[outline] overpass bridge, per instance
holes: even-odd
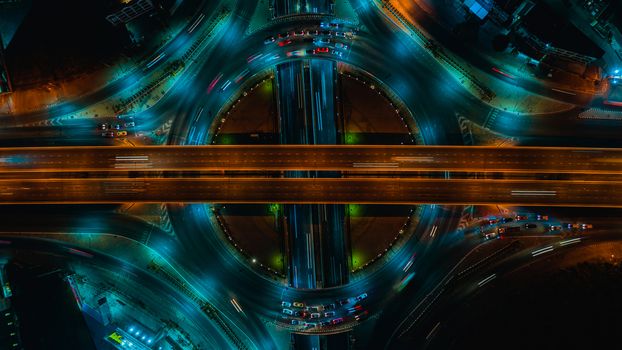
[[[233,146],[152,146],[130,147],[58,147],[0,148],[0,174],[12,172],[59,172],[196,171],[339,171],[351,173],[386,172],[438,172],[442,171],[463,172],[542,173],[622,174],[622,149],[596,148],[510,147],[506,148],[471,146],[448,146],[322,145],[237,145]]]
[[[0,204],[26,204],[30,203],[59,204],[67,203],[180,202],[243,203],[288,203],[343,204],[351,203],[410,204],[472,204],[477,205],[500,204],[530,206],[622,207],[622,181],[520,180],[490,180],[468,179],[452,180],[438,179],[386,178],[238,178],[225,177],[221,178],[177,178],[95,179],[0,179]]]

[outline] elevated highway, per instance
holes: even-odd
[[[596,148],[515,147],[504,148],[469,146],[379,146],[359,145],[328,146],[318,145],[311,146],[299,145],[236,145],[232,146],[203,146],[79,147],[0,148],[0,172],[53,172],[130,171],[290,171],[295,170],[361,172],[402,172],[427,171],[533,173],[622,174],[622,149]]]
[[[553,181],[531,180],[485,180],[471,179],[465,180],[386,178],[345,178],[337,179],[315,178],[137,178],[133,179],[60,179],[0,180],[0,204],[41,203],[55,204],[72,203],[171,202],[259,203],[328,203],[335,204],[358,203],[405,204],[501,204],[531,206],[622,207],[622,181]]]

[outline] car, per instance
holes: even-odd
[[[551,225],[549,229],[549,231],[560,231],[562,230],[562,226],[558,225]]]
[[[348,46],[342,43],[339,43],[339,42],[335,44],[335,47],[341,49],[347,49],[348,47]]]
[[[303,310],[299,310],[294,312],[294,315],[303,318],[308,318],[310,314],[309,312]]]
[[[333,303],[329,303],[331,304],[324,305],[324,309],[327,310],[331,310],[336,308],[336,305]]]
[[[119,130],[123,127],[122,126],[120,123],[116,123],[118,124],[115,124],[114,129]]]
[[[314,328],[318,326],[318,323],[316,322],[308,322],[307,321],[306,326],[310,328]]]
[[[365,311],[361,313],[354,316],[355,320],[359,321],[364,318],[368,315],[368,311],[366,309]]]
[[[292,306],[291,302],[283,301],[282,300],[281,306],[284,307],[288,308]]]
[[[335,36],[341,37],[345,37],[346,36],[345,32],[337,32],[339,31],[335,32]]]
[[[491,231],[493,232],[488,232],[484,234],[485,239],[489,239],[500,238],[499,234],[502,233],[504,233],[504,230],[503,232]]]
[[[341,26],[340,25],[339,23],[329,23],[329,26],[333,28],[337,28]]]
[[[329,52],[329,48],[327,47],[319,47],[315,49],[314,50],[314,54],[317,53],[327,53]]]
[[[334,50],[331,50],[331,54],[341,57],[343,56],[343,52],[336,50],[332,49]]]
[[[537,225],[532,223],[527,223],[523,226],[527,229],[533,229],[537,227]]]
[[[529,218],[525,215],[517,215],[516,218],[517,221],[527,220]]]
[[[291,39],[287,39],[283,41],[279,41],[278,46],[282,47],[288,45],[292,43],[292,40]]]
[[[133,121],[125,123],[124,122],[124,126],[127,127],[135,127],[135,122]]]
[[[289,37],[289,33],[279,33],[278,36],[278,38],[287,38]]]
[[[361,294],[355,298],[356,301],[360,301],[368,297],[368,294],[367,293],[363,293]]]
[[[116,136],[127,136],[127,131],[117,131]]]
[[[294,307],[300,308],[304,308],[304,306],[305,306],[303,302],[294,301],[293,304]]]
[[[549,219],[548,215],[542,215],[538,214],[536,217],[537,220],[541,220],[545,221],[549,220]]]
[[[292,52],[287,52],[286,55],[288,57],[301,57],[306,55],[306,54],[305,50],[301,49],[300,50],[290,51]]]
[[[488,223],[491,225],[498,223],[500,221],[495,217],[490,217],[492,218],[488,218]]]
[[[349,298],[345,298],[347,299],[342,299],[337,301],[337,303],[341,306],[348,304],[350,302]]]
[[[299,323],[299,321],[294,319],[293,318],[290,322],[291,325],[298,325]]]
[[[311,313],[310,316],[311,319],[320,318],[321,316],[321,314],[319,313]]]
[[[293,316],[294,314],[293,310],[284,308],[282,311],[282,313],[286,314],[287,315]]]
[[[514,219],[510,217],[504,217],[506,218],[501,218],[501,223],[506,223],[514,221]]]
[[[334,319],[330,322],[334,325],[342,323],[344,320],[345,319],[341,318],[342,317]]]
[[[327,22],[321,22],[320,25],[321,28],[325,28],[329,27],[330,24]]]
[[[309,33],[304,30],[300,30],[296,32],[295,31],[295,35],[299,36],[303,36]]]
[[[101,134],[101,136],[109,138],[113,138],[115,137],[115,133],[112,131],[107,131],[109,132],[105,132]]]
[[[335,312],[333,311],[329,311],[324,313],[324,317],[331,317],[335,316]]]
[[[265,37],[264,44],[267,44],[265,45],[272,43],[276,41],[276,38],[274,36],[270,36],[266,38]]]
[[[98,128],[101,130],[106,130],[108,129],[108,125],[105,123],[101,123],[103,124],[100,124]]]
[[[581,229],[585,230],[586,229],[592,229],[593,227],[593,225],[591,224],[582,224],[581,227]]]
[[[320,34],[325,35],[331,35],[332,32],[328,30],[324,30],[320,32]]]
[[[332,41],[328,38],[325,38],[317,37],[313,39],[313,41],[314,43],[319,46],[320,45],[328,44]]]
[[[321,326],[327,326],[331,324],[330,321],[323,321],[318,324]]]

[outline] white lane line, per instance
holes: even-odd
[[[566,94],[571,95],[576,95],[576,93],[566,91],[554,88],[551,88],[551,90]]]
[[[535,257],[539,255],[541,255],[550,252],[554,250],[553,246],[547,246],[547,247],[536,250],[532,252],[532,256]]]
[[[414,262],[414,260],[411,260],[404,266],[403,271],[406,272],[407,272],[410,267],[411,267]]]
[[[558,191],[543,190],[512,190],[511,193],[512,196],[556,196]]]
[[[563,241],[559,243],[560,246],[564,246],[574,244],[582,242],[580,236],[579,238],[575,238]]]
[[[434,161],[434,157],[416,157],[398,156],[396,157],[392,157],[391,160],[392,160],[400,162],[432,162]]]
[[[426,337],[426,340],[429,340],[438,328],[440,325],[440,320],[431,330]]]
[[[400,167],[398,163],[392,162],[394,163],[354,163],[351,165],[355,168],[384,168],[388,167],[391,168],[395,168]]]
[[[482,281],[478,282],[478,287],[480,287],[491,281],[496,278],[496,274],[492,274],[484,279]]]
[[[202,22],[205,17],[205,16],[202,12],[199,17],[195,21],[188,30],[188,33],[192,33],[201,22]]]
[[[243,313],[243,311],[241,307],[235,299],[231,299],[230,301],[231,303],[234,307],[238,313]]]
[[[432,229],[429,236],[432,238],[434,238],[438,228],[437,224],[436,226],[435,224],[432,228]]]

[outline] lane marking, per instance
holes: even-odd
[[[496,274],[493,274],[487,277],[483,280],[479,282],[478,283],[478,287],[481,287],[491,281],[496,278]]]
[[[554,250],[553,246],[547,246],[547,247],[536,250],[532,252],[532,256],[534,257],[550,252]]]

